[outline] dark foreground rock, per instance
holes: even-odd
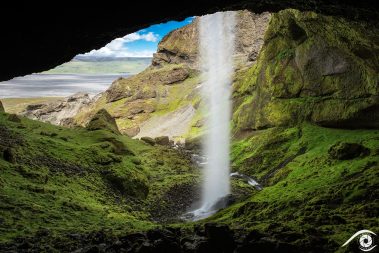
[[[233,230],[227,225],[215,223],[207,223],[203,225],[197,225],[192,229],[184,229],[169,227],[152,229],[145,232],[140,232],[124,235],[115,236],[109,231],[101,231],[88,234],[73,233],[69,233],[63,236],[55,236],[48,230],[42,230],[32,238],[19,238],[8,244],[0,244],[0,252],[42,252],[51,251],[84,253],[97,252],[117,252],[140,253],[150,252],[155,253],[185,252],[202,253],[221,253],[268,252],[279,252],[283,253],[298,252],[329,252],[337,245],[329,245],[329,241],[324,241],[316,237],[312,237],[303,245],[293,244],[280,239],[277,235],[262,234],[257,231]],[[303,235],[299,235],[294,239],[298,239]]]

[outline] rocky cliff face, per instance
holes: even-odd
[[[152,137],[164,135],[179,139],[199,134],[203,125],[198,124],[202,117],[199,89],[200,80],[198,67],[198,17],[190,24],[173,31],[163,38],[158,47],[158,51],[154,55],[151,66],[144,71],[132,77],[117,79],[95,104],[75,117],[78,124],[85,125],[95,112],[103,107],[114,117],[121,132],[130,136],[144,137],[142,135]],[[245,10],[237,12],[236,34],[236,43],[235,60],[237,67],[242,69],[254,63],[263,43],[263,38],[269,22],[271,14],[267,13],[255,14]],[[180,126],[178,128],[178,119],[182,119]]]
[[[377,128],[379,124],[379,90],[378,61],[379,57],[378,30],[366,24],[349,22],[341,18],[323,16],[308,12],[304,13],[294,10],[285,10],[273,15],[264,38],[264,44],[258,58],[257,64],[240,75],[234,86],[236,90],[234,94],[235,107],[233,121],[237,130],[258,129],[276,126],[293,125],[303,121],[311,121],[322,126],[344,128]]]
[[[50,103],[32,104],[28,105],[25,110],[20,114],[32,119],[50,123],[56,125],[71,126],[75,125],[73,118],[81,110],[85,107],[89,106],[92,101],[88,94],[84,93],[77,93],[62,100],[51,102]]]
[[[158,51],[154,55],[152,63],[153,66],[161,66],[167,64],[177,64],[184,63],[194,68],[198,68],[198,46],[199,42],[198,33],[198,18],[195,18],[191,24],[173,31],[163,38],[158,47]],[[258,54],[263,44],[263,38],[268,25],[271,14],[267,12],[260,14],[256,14],[246,10],[237,12],[236,29],[236,34],[235,57],[239,59],[240,64],[245,64],[256,60]]]

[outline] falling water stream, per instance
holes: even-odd
[[[202,93],[203,91],[203,100],[206,105],[207,114],[206,127],[208,131],[203,142],[203,152],[207,159],[207,163],[204,164],[204,178],[202,190],[202,198],[200,208],[192,212],[196,220],[197,219],[205,218],[217,211],[216,204],[221,199],[230,194],[230,176],[229,161],[230,131],[229,127],[231,114],[231,87],[233,71],[233,65],[235,12],[219,12],[211,15],[201,16],[199,23],[199,31],[200,61],[203,78]]]

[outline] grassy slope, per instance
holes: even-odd
[[[154,226],[149,211],[152,205],[156,204],[153,199],[162,195],[172,187],[195,180],[198,176],[191,168],[189,160],[185,159],[175,151],[162,147],[153,147],[124,136],[115,135],[104,130],[90,131],[83,129],[68,129],[22,118],[20,123],[8,120],[7,114],[0,114],[0,149],[1,153],[0,160],[0,241],[7,241],[16,237],[33,235],[42,229],[48,229],[57,234],[64,232],[87,232],[106,229],[125,232],[135,230],[142,230]],[[172,179],[169,183],[167,177]]]
[[[227,223],[236,228],[244,228],[250,230],[257,230],[262,233],[271,235],[277,239],[297,245],[306,245],[313,240],[318,240],[329,247],[332,246],[335,250],[347,240],[352,234],[361,229],[368,229],[374,231],[379,230],[379,222],[378,218],[379,202],[376,197],[379,193],[379,130],[352,130],[330,129],[308,124],[304,124],[297,127],[289,128],[274,128],[262,131],[246,139],[234,143],[232,150],[232,164],[235,169],[257,178],[264,183],[264,189],[254,194],[247,200],[232,206],[213,216],[210,220]],[[328,148],[339,142],[359,143],[370,149],[370,154],[349,160],[335,160],[328,153]]]

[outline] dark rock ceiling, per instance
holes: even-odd
[[[90,6],[81,6],[63,1],[50,1],[51,4],[37,4],[31,0],[26,6],[14,1],[12,6],[4,6],[0,9],[1,43],[1,63],[0,80],[6,80],[16,76],[24,75],[49,69],[68,61],[73,58],[76,54],[86,52],[101,47],[113,39],[141,29],[153,24],[171,20],[178,20],[188,17],[222,10],[243,9],[249,9],[255,12],[269,11],[273,12],[287,8],[294,8],[302,10],[310,10],[329,15],[336,15],[360,21],[369,21],[375,26],[378,22],[378,13],[373,0],[265,0],[220,0],[186,1],[180,0],[134,1],[126,1],[121,2],[113,1],[104,1],[100,3],[94,0]]]

